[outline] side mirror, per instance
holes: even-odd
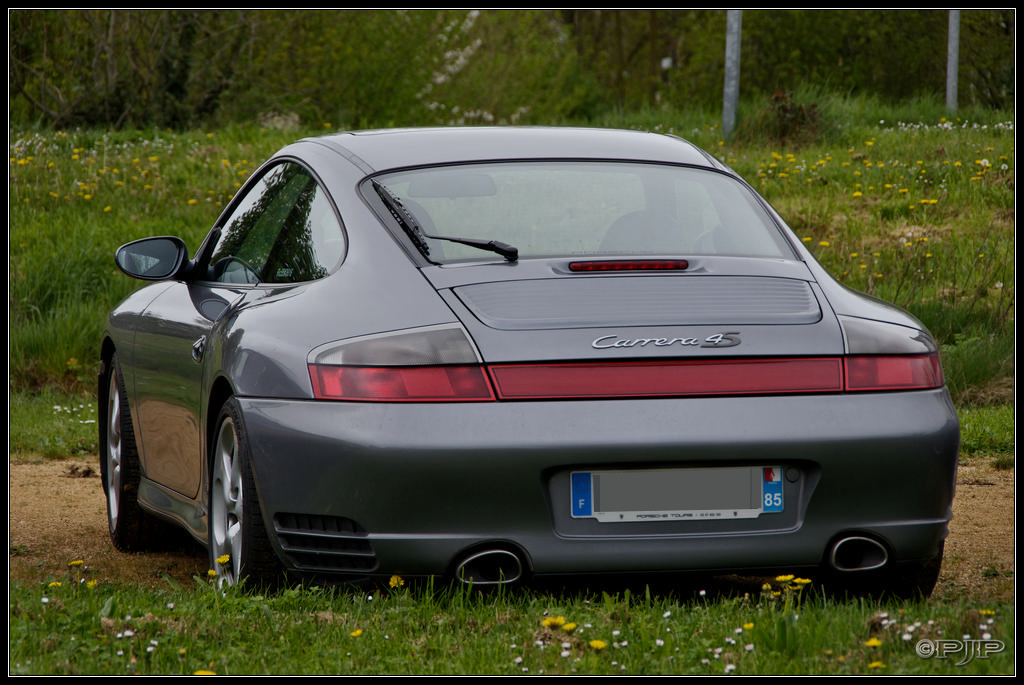
[[[183,241],[175,237],[153,237],[137,240],[122,246],[116,251],[115,260],[118,267],[126,274],[135,278],[154,281],[173,279],[184,273],[190,265],[187,248]]]

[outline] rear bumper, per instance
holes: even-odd
[[[408,405],[241,399],[265,521],[283,561],[297,571],[365,574],[442,575],[473,550],[490,547],[513,550],[532,574],[680,571],[735,571],[819,567],[837,538],[855,533],[881,542],[894,562],[930,558],[946,535],[954,490],[960,427],[946,391],[760,398],[741,397],[629,401],[486,403]],[[669,468],[740,465],[785,467],[785,513],[738,521],[697,521],[599,524],[569,517],[569,472],[574,469]]]

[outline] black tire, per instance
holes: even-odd
[[[218,585],[232,586],[244,582],[248,587],[265,588],[276,586],[283,577],[283,571],[266,532],[252,468],[251,453],[240,409],[236,400],[232,397],[223,406],[219,414],[210,451],[211,461],[209,503],[209,536],[208,545],[211,568],[216,571]]]
[[[912,600],[927,598],[931,595],[938,581],[944,552],[944,541],[939,544],[937,552],[933,557],[922,562],[906,564],[900,567],[893,569],[887,589],[890,594],[898,598]]]
[[[115,548],[127,553],[151,548],[163,524],[144,512],[140,506],[138,497],[141,472],[136,442],[118,357],[115,353],[107,363],[100,395],[100,454],[102,480],[106,501],[110,537]]]

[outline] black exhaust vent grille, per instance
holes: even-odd
[[[277,536],[283,550],[297,569],[306,571],[367,573],[376,570],[377,562],[371,543],[366,539],[367,532],[354,521],[341,517],[280,513],[274,517],[274,525]]]

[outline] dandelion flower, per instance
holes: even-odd
[[[216,563],[219,565],[225,565],[229,563],[230,559],[230,554],[224,554],[216,559]]]
[[[363,631],[362,629],[357,629],[350,632],[350,636],[354,637],[358,637],[362,635]]]
[[[553,617],[548,617],[543,620],[542,625],[546,627],[557,627],[561,626],[566,623],[566,619],[561,616],[557,616]]]
[[[608,645],[605,641],[597,639],[592,640],[588,643],[590,647],[598,651],[603,649]]]
[[[392,575],[389,581],[389,587],[399,587],[404,585],[404,581],[401,577],[397,575]]]
[[[881,646],[882,642],[876,637],[871,637],[866,643],[865,641],[865,646],[872,647],[877,647]]]
[[[68,565],[72,567],[77,566],[81,566],[84,564],[84,560],[74,560],[68,563]]]
[[[562,630],[568,633],[573,632],[577,628],[577,624],[573,622],[569,622],[561,626]]]

